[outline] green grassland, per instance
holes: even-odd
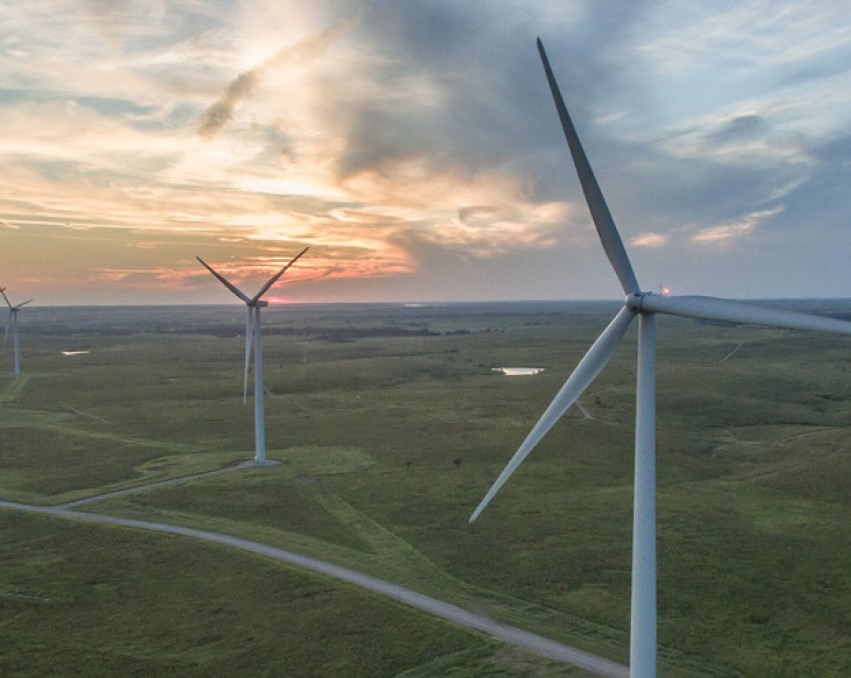
[[[282,464],[205,478],[88,504],[86,510],[201,527],[269,543],[358,569],[625,663],[628,645],[635,359],[634,329],[608,368],[580,400],[589,416],[573,409],[547,437],[474,526],[466,518],[612,313],[612,305],[590,304],[495,304],[409,308],[391,305],[274,308],[264,314],[268,456]],[[679,676],[851,675],[851,423],[851,353],[847,338],[661,319],[658,345],[658,497],[660,673]],[[238,307],[179,309],[36,309],[21,321],[25,376],[0,378],[0,499],[53,505],[103,491],[229,466],[253,455],[253,407],[241,404],[244,318]],[[510,652],[405,609],[266,563],[188,542],[100,527],[74,525],[115,575],[127,567],[117,537],[183,575],[168,600],[190,599],[200,578],[208,595],[237,595],[229,563],[255,588],[275,570],[284,599],[307,580],[326,591],[340,614],[367,614],[373,643],[391,626],[420,625],[428,630],[386,636],[387,651],[365,654],[376,675],[566,675],[566,669]],[[3,547],[42,557],[64,571],[66,596],[84,595],[73,558],[63,551],[67,521],[3,515]],[[4,642],[31,656],[25,642],[85,664],[100,652],[122,654],[127,632],[102,638],[78,632],[72,645],[55,652],[48,637],[18,631],[14,577],[30,571],[23,556],[0,601]],[[195,652],[209,666],[240,654],[229,644],[204,643],[189,635],[173,657],[191,675]],[[302,635],[338,633],[322,623],[332,604],[298,602],[281,615],[304,615]],[[332,642],[321,663],[290,675],[335,675],[333,667],[360,662]],[[265,613],[258,593],[254,621],[231,620],[235,637],[289,621]],[[506,378],[490,369],[497,365],[546,367],[535,377]],[[92,609],[53,609],[58,624],[77,626]],[[147,601],[139,611],[152,621],[174,615],[164,601]],[[151,591],[164,580],[140,568],[135,583]],[[260,662],[269,676],[286,669],[271,652]],[[157,645],[146,636],[134,640],[148,661]],[[103,623],[116,613],[116,600],[103,606]],[[134,595],[119,613],[133,616]]]
[[[0,670],[4,676],[268,676],[414,676],[481,675],[486,676],[579,675],[451,627],[446,623],[348,587],[267,561],[188,540],[7,512],[0,513],[2,572],[0,580]]]

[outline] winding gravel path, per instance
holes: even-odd
[[[97,523],[103,523],[179,535],[220,544],[269,557],[349,583],[401,602],[447,620],[462,627],[486,633],[496,639],[555,661],[564,662],[606,678],[628,678],[629,673],[626,667],[603,658],[510,626],[496,622],[486,617],[380,579],[323,561],[260,543],[209,531],[161,523],[70,510],[84,501],[95,501],[92,497],[56,507],[49,507],[0,501],[1,508]],[[101,498],[127,493],[122,491],[99,496]],[[132,488],[137,492],[143,488]]]

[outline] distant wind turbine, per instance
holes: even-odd
[[[263,366],[263,351],[261,327],[261,308],[268,306],[268,302],[260,299],[277,281],[309,248],[305,248],[265,283],[254,297],[250,298],[200,258],[196,257],[201,264],[206,268],[228,289],[247,305],[245,358],[243,403],[247,403],[247,389],[253,339],[254,361],[255,415],[255,463],[261,465],[265,463],[265,424]]]
[[[3,348],[5,350],[8,334],[11,327],[13,333],[14,351],[14,368],[16,377],[21,374],[19,338],[18,323],[18,313],[22,307],[32,302],[32,300],[28,300],[17,305],[12,305],[5,293],[5,288],[0,288],[0,293],[3,297],[9,309],[9,315],[4,333]]]
[[[510,476],[542,438],[593,381],[610,360],[634,317],[639,315],[638,357],[636,399],[634,513],[633,520],[632,587],[630,644],[630,677],[635,678],[653,678],[656,674],[656,642],[657,620],[656,591],[655,442],[655,315],[659,313],[703,320],[724,321],[773,327],[831,332],[851,335],[851,323],[808,314],[765,308],[744,303],[704,296],[664,296],[641,291],[619,234],[569,116],[542,44],[539,38],[537,45],[562,126],[591,215],[605,252],[626,294],[624,306],[590,348],[471,516],[470,522],[475,520]]]

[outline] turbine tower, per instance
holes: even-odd
[[[268,302],[260,299],[272,286],[309,248],[305,248],[265,283],[254,297],[250,298],[200,258],[196,257],[201,264],[206,268],[228,289],[247,305],[245,358],[243,403],[247,403],[247,388],[253,342],[254,360],[255,418],[255,463],[261,465],[266,464],[264,391],[263,374],[263,351],[261,327],[261,308],[268,306]]]
[[[18,313],[22,307],[30,303],[33,300],[28,300],[17,305],[12,305],[5,293],[5,288],[0,288],[0,293],[3,297],[9,309],[9,314],[4,334],[3,345],[4,351],[10,326],[13,332],[14,352],[14,372],[17,377],[21,374],[20,359],[19,333],[18,328]]]
[[[641,291],[624,246],[566,108],[542,44],[538,38],[537,46],[568,146],[599,238],[626,295],[624,305],[579,363],[471,516],[470,523],[475,520],[510,476],[542,438],[587,388],[610,360],[634,317],[639,316],[636,401],[635,459],[630,646],[630,677],[635,678],[653,678],[656,674],[656,641],[657,619],[656,591],[655,440],[655,318],[659,313],[703,320],[722,321],[791,329],[813,330],[851,335],[851,323],[819,316],[761,307],[744,303],[704,296],[664,296]]]

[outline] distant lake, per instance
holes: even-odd
[[[545,368],[541,367],[494,367],[492,370],[503,374],[507,376],[521,376],[534,375],[544,371]]]

